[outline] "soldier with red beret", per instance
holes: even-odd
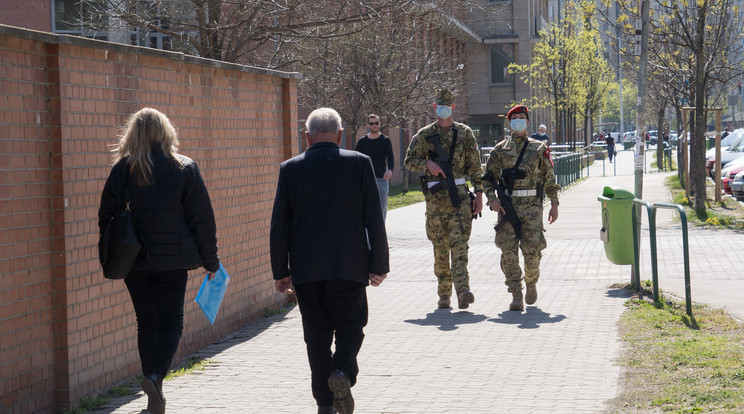
[[[506,191],[515,209],[522,228],[522,237],[518,238],[513,227],[509,225],[499,226],[495,237],[495,243],[502,251],[500,264],[505,277],[505,282],[513,300],[509,306],[510,310],[523,311],[525,302],[532,306],[537,300],[536,284],[540,275],[539,267],[543,249],[547,246],[544,235],[543,214],[543,199],[546,194],[552,205],[548,215],[548,222],[552,224],[558,217],[558,192],[561,188],[556,182],[549,150],[545,142],[527,137],[527,125],[529,118],[528,108],[523,105],[516,105],[508,111],[507,118],[510,122],[511,135],[494,146],[486,165],[486,173],[491,172],[495,178],[503,178],[505,170],[516,177],[511,180],[512,184]],[[483,187],[491,210],[499,212],[499,222],[505,219],[505,211],[496,193],[494,184],[488,180],[483,180]],[[524,260],[524,277],[523,277],[518,254],[521,248]],[[526,296],[522,294],[522,279],[526,283]]]

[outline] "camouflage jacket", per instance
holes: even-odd
[[[475,191],[482,191],[481,179],[482,173],[480,159],[480,154],[475,136],[471,128],[461,123],[455,122],[446,136],[440,136],[440,142],[445,151],[449,153],[451,146],[455,128],[458,130],[454,154],[449,154],[454,178],[464,178],[470,181]],[[431,135],[440,133],[439,123],[435,122],[419,130],[412,139],[405,157],[404,164],[407,169],[414,172],[424,171],[428,180],[433,181],[438,180],[431,175],[426,166],[426,162],[431,159],[435,162],[439,163],[436,149],[434,145],[427,142],[425,138]]]
[[[545,193],[550,199],[552,205],[559,205],[557,193],[562,188],[557,184],[548,148],[544,142],[526,137],[508,137],[495,145],[486,164],[485,171],[491,171],[496,178],[500,177],[502,170],[514,167],[518,158],[524,142],[528,141],[526,150],[519,168],[526,173],[525,178],[515,180],[514,190],[524,190],[535,189],[542,184]],[[489,202],[497,199],[493,185],[486,180],[483,184],[484,189]]]

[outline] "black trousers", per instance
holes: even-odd
[[[183,329],[185,291],[188,277],[186,269],[161,272],[132,272],[126,277],[125,282],[131,297],[136,314],[138,337],[138,347],[144,376],[154,373],[161,379],[165,377],[169,370],[180,341]]]
[[[357,356],[364,338],[363,328],[368,322],[368,308],[365,284],[346,280],[336,280],[299,284],[294,286],[302,318],[304,336],[311,370],[312,392],[318,406],[333,406],[333,394],[328,387],[327,380],[332,371],[341,370],[347,375],[353,386],[356,382],[358,371]],[[330,350],[335,333],[335,354]]]

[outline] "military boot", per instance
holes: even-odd
[[[440,295],[439,298],[438,304],[438,308],[443,309],[449,308],[451,307],[450,296],[448,295]]]
[[[467,290],[465,290],[458,293],[458,308],[460,309],[464,309],[468,308],[470,303],[474,303],[474,297],[473,293]]]
[[[509,306],[509,310],[514,311],[522,311],[524,308],[523,299],[523,295],[521,290],[522,289],[518,290],[515,289],[512,293],[513,299],[512,303]]]
[[[527,305],[533,305],[536,301],[538,297],[538,294],[536,289],[536,285],[533,284],[531,285],[528,284],[526,288],[525,301]]]

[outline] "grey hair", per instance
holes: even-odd
[[[540,126],[539,124],[538,130],[543,129],[545,129],[547,132],[547,127],[545,125],[541,124]]]
[[[342,129],[342,121],[340,116],[337,111],[331,108],[318,108],[310,113],[305,124],[306,129],[311,136],[324,133],[331,133],[335,134]]]

